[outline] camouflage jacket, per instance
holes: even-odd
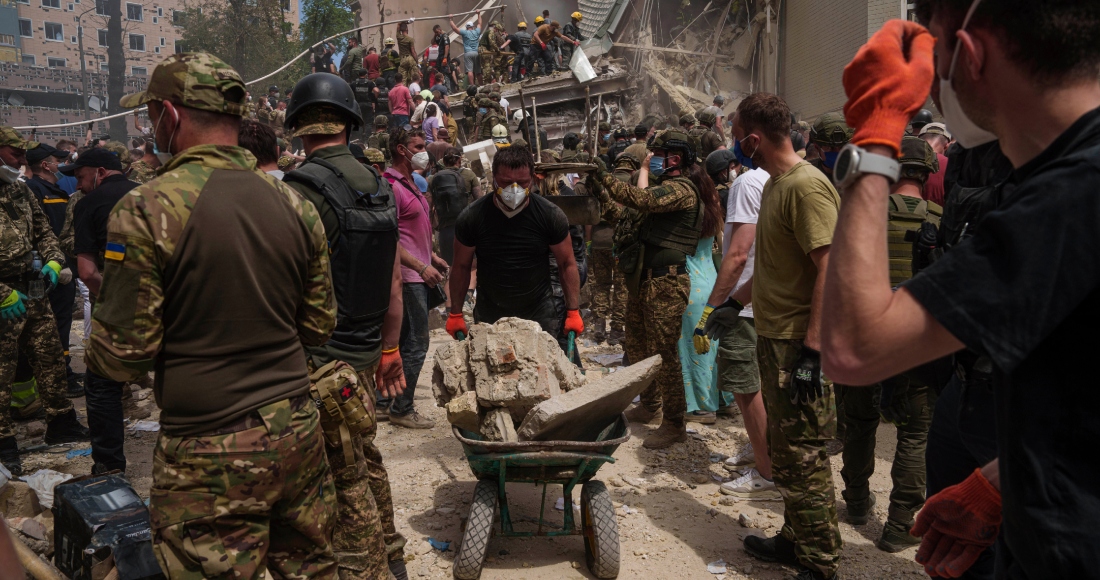
[[[147,183],[156,177],[156,170],[147,163],[139,159],[131,164],[131,168],[128,177],[130,180],[141,184]]]
[[[61,233],[59,237],[59,247],[66,256],[73,256],[75,245],[74,229],[73,222],[75,205],[85,196],[84,192],[78,189],[69,198],[66,209],[66,215]]]
[[[700,160],[705,160],[708,155],[722,147],[724,143],[719,135],[712,130],[711,128],[701,124],[696,124],[689,132],[689,136],[693,137],[696,141],[697,148],[696,151]]]
[[[181,152],[161,169],[159,178],[132,190],[113,208],[108,229],[108,251],[115,244],[121,253],[117,259],[109,259],[104,272],[104,288],[97,304],[85,360],[95,372],[119,381],[132,380],[151,370],[161,348],[165,330],[162,318],[166,288],[170,282],[165,276],[176,247],[207,181],[216,169],[253,171],[285,196],[308,230],[314,249],[296,318],[297,332],[303,343],[319,344],[327,340],[335,325],[335,297],[332,290],[326,236],[316,208],[298,193],[273,177],[257,170],[255,157],[243,148],[209,145],[200,145]],[[127,292],[112,292],[111,277],[124,276],[136,287]],[[127,303],[119,302],[126,294],[131,294]]]
[[[17,181],[13,183],[0,185],[0,300],[8,297],[13,289],[6,281],[31,271],[31,252],[37,249],[44,264],[49,261],[64,263],[65,259],[48,218],[41,208],[33,193],[26,184]]]
[[[680,179],[675,178],[665,179],[644,189],[618,179],[612,173],[603,173],[600,177],[601,184],[611,199],[627,207],[643,213],[664,213],[692,209],[698,204],[698,197],[692,188]]]

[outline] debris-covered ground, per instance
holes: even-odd
[[[735,501],[719,493],[720,478],[731,476],[721,465],[720,458],[734,454],[747,440],[740,418],[721,418],[711,427],[689,423],[693,433],[687,442],[659,452],[642,449],[641,440],[651,427],[632,425],[634,437],[615,452],[616,463],[603,467],[597,476],[609,486],[619,518],[622,561],[620,578],[734,579],[739,578],[773,579],[789,577],[793,571],[751,559],[741,548],[742,538],[749,534],[774,535],[782,523],[782,502]],[[414,431],[381,423],[377,438],[390,473],[398,528],[408,538],[407,559],[411,579],[450,579],[451,565],[476,483],[442,409],[435,405],[431,387],[432,351],[451,338],[438,329],[432,334],[432,346],[416,391],[417,410],[437,423],[432,430]],[[886,424],[879,429],[878,459],[871,487],[879,498],[873,522],[856,528],[844,523],[844,502],[838,502],[844,545],[841,570],[846,578],[893,578],[925,575],[914,561],[915,547],[898,554],[887,554],[873,547],[886,516],[890,484],[889,469],[894,447],[894,429]],[[521,579],[593,578],[585,566],[583,540],[579,537],[560,538],[492,539],[482,579]],[[142,497],[148,497],[155,433],[127,429],[127,476]],[[65,449],[23,456],[28,474],[42,467],[76,475],[86,475],[93,464],[88,456],[68,457]],[[516,529],[533,528],[538,516],[540,489],[532,485],[510,484],[508,492]],[[136,389],[126,408],[131,424],[139,420],[156,420],[157,412],[149,389]],[[562,494],[552,489],[546,495],[546,520],[561,523],[563,513],[554,507]],[[622,352],[618,347],[582,347],[586,368],[599,370],[587,356]],[[708,573],[708,565],[722,560],[725,564],[725,575]],[[833,456],[834,481],[840,484],[840,457]],[[440,552],[428,539],[451,543],[447,552]],[[80,350],[74,347],[74,367],[80,360]],[[83,418],[84,400],[74,400]],[[39,434],[21,445],[41,441]]]

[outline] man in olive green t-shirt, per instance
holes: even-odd
[[[779,534],[769,539],[748,535],[743,544],[753,557],[801,568],[800,578],[830,579],[836,577],[841,545],[830,464],[824,444],[836,435],[836,406],[831,382],[821,375],[820,348],[821,301],[828,255],[840,205],[840,197],[826,176],[796,155],[789,137],[789,108],[779,96],[759,92],[746,98],[739,106],[732,127],[743,153],[772,176],[763,189],[757,227],[754,275],[733,297],[743,305],[752,301],[758,337],[757,354],[768,421],[768,437],[774,482],[785,499],[785,522]]]

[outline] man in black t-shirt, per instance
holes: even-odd
[[[932,32],[912,22],[889,21],[845,68],[846,119],[855,132],[851,142],[864,150],[856,163],[847,148],[836,164],[844,197],[826,275],[822,327],[822,368],[794,369],[794,374],[822,371],[836,382],[863,386],[967,348],[990,359],[997,428],[997,458],[929,498],[910,532],[923,538],[916,558],[931,576],[957,577],[968,571],[981,552],[996,541],[996,578],[1070,578],[1094,576],[1100,567],[1094,523],[1100,519],[1100,471],[1083,447],[1100,437],[1100,392],[1095,387],[1095,332],[1100,323],[1100,237],[1095,226],[1100,207],[1100,97],[1095,75],[1100,66],[1100,6],[1096,3],[1007,0],[965,3],[922,0],[916,4],[917,16]],[[966,228],[972,235],[893,292],[889,279],[884,206],[889,190],[889,171],[874,155],[894,159],[907,122],[924,104],[935,76],[941,80],[936,98],[950,130],[962,146],[973,148],[996,139],[1015,170],[998,192],[998,207]]]
[[[472,263],[476,255],[478,265],[477,300],[474,315],[475,322],[492,323],[504,317],[519,317],[537,322],[567,350],[568,332],[580,334],[585,330],[578,310],[580,277],[569,232],[568,220],[561,209],[543,197],[529,195],[533,177],[533,159],[526,148],[503,148],[495,154],[492,167],[495,193],[478,199],[460,213],[455,229],[454,258],[449,284],[451,296],[464,296],[469,285]],[[559,266],[566,306],[564,321],[555,306],[548,253],[552,253]],[[467,335],[461,300],[453,300],[446,330],[453,336],[460,331]]]
[[[140,184],[128,180],[123,173],[120,159],[107,149],[95,148],[79,156],[76,162],[62,169],[63,173],[76,176],[80,190],[87,193],[73,208],[74,247],[79,277],[88,288],[94,304],[100,291],[105,255],[120,251],[107,243],[108,224],[112,210],[119,200]],[[93,473],[101,473],[116,469],[125,470],[126,462],[123,450],[124,434],[122,395],[123,384],[101,376],[88,369],[85,380],[85,390],[93,460]]]

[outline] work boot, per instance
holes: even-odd
[[[407,414],[401,415],[389,414],[389,423],[412,429],[429,429],[435,426],[434,422],[420,415],[415,410]]]
[[[660,408],[656,411],[651,411],[641,404],[638,404],[624,413],[628,422],[633,423],[651,423],[661,412]]]
[[[858,526],[867,524],[872,514],[873,507],[875,506],[877,501],[876,496],[872,493],[867,496],[867,498],[860,500],[849,500],[845,497],[847,510],[846,521],[853,526]]]
[[[17,443],[15,436],[11,436],[0,439],[0,463],[11,473],[12,477],[18,477],[23,475],[23,471]]]
[[[895,553],[920,544],[922,539],[912,536],[909,532],[913,524],[904,524],[888,519],[883,529],[882,535],[876,543],[876,547],[883,551],[890,553]]]
[[[390,560],[388,564],[390,572],[395,580],[408,580],[408,575],[405,561],[401,558],[393,560]]]
[[[624,342],[625,336],[625,331],[621,328],[616,328],[612,326],[608,340],[608,344],[613,346],[625,343]]]
[[[67,412],[53,417],[49,419],[43,441],[48,445],[89,441],[90,437],[89,429],[78,421],[75,409],[71,409]]]
[[[650,449],[663,449],[671,446],[676,443],[686,441],[687,437],[686,428],[683,424],[679,425],[674,425],[668,422],[662,422],[661,426],[643,440],[643,447]]]
[[[768,538],[751,535],[744,538],[743,543],[745,550],[753,557],[766,562],[773,562],[797,568],[802,568],[795,553],[795,544],[785,538],[781,534]]]
[[[67,378],[66,398],[76,398],[83,397],[85,393],[84,387],[85,373],[74,373]]]

